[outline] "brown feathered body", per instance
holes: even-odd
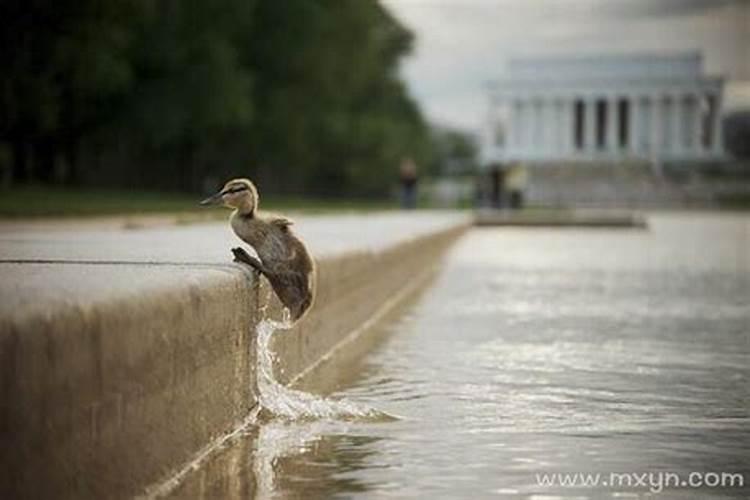
[[[244,214],[237,210],[232,215],[230,220],[232,229],[239,238],[253,247],[265,269],[264,273],[281,302],[289,309],[292,320],[296,321],[302,317],[313,304],[315,271],[314,263],[304,243],[293,234],[290,227],[292,223],[289,219],[277,215],[260,213],[256,210]]]

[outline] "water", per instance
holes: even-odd
[[[364,421],[383,421],[391,419],[388,415],[371,407],[345,400],[334,400],[284,386],[276,380],[274,373],[274,365],[276,357],[270,348],[270,342],[273,335],[283,335],[292,326],[289,316],[289,311],[285,309],[283,321],[278,321],[268,318],[261,321],[257,327],[257,378],[260,408],[262,413],[258,416],[263,420],[273,420],[278,419],[288,422],[325,419],[337,421],[355,420]]]
[[[407,314],[387,327],[393,332],[322,405],[338,405],[356,401],[356,408],[374,408],[399,418],[392,420],[338,418],[335,411],[326,418],[299,418],[299,408],[264,424],[244,441],[241,456],[248,466],[222,467],[223,482],[245,484],[235,490],[261,498],[382,498],[635,498],[658,491],[658,498],[748,498],[750,490],[750,217],[743,215],[668,214],[652,217],[650,231],[507,229],[477,229],[468,234],[451,251],[436,282]],[[686,482],[691,472],[740,473],[746,488],[658,487],[667,472]],[[612,473],[630,474],[630,484],[570,488],[540,484],[538,475],[564,472],[598,475],[605,482]],[[203,477],[201,492],[213,480]],[[274,411],[281,416],[288,405]]]

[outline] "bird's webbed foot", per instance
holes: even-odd
[[[239,263],[243,263],[251,267],[258,272],[266,274],[266,269],[261,261],[249,255],[242,247],[236,247],[231,250],[234,256],[234,261]]]

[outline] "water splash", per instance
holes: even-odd
[[[260,321],[257,327],[257,379],[259,395],[259,404],[266,413],[270,413],[273,417],[291,421],[328,419],[343,420],[374,420],[378,421],[393,420],[392,416],[368,406],[342,400],[333,400],[302,391],[289,388],[276,381],[273,370],[275,356],[270,347],[270,341],[275,333],[289,330],[292,324],[289,318],[289,312],[285,309],[283,321],[278,321],[266,318]]]
[[[295,421],[275,420],[263,424],[259,427],[258,434],[254,449],[253,470],[256,490],[254,497],[258,499],[288,498],[284,490],[285,485],[281,479],[286,473],[283,461],[288,458],[298,457],[315,449],[317,445],[325,436],[336,435],[347,435],[352,427],[358,424],[354,422],[338,420],[299,420]]]

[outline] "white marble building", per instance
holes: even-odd
[[[482,153],[484,163],[520,161],[530,163],[590,161],[600,163],[638,160],[651,162],[709,160],[720,158],[723,154],[720,121],[723,85],[722,78],[703,75],[701,54],[691,53],[676,55],[622,55],[618,56],[516,59],[509,62],[504,78],[490,84],[490,110],[483,136]]]

